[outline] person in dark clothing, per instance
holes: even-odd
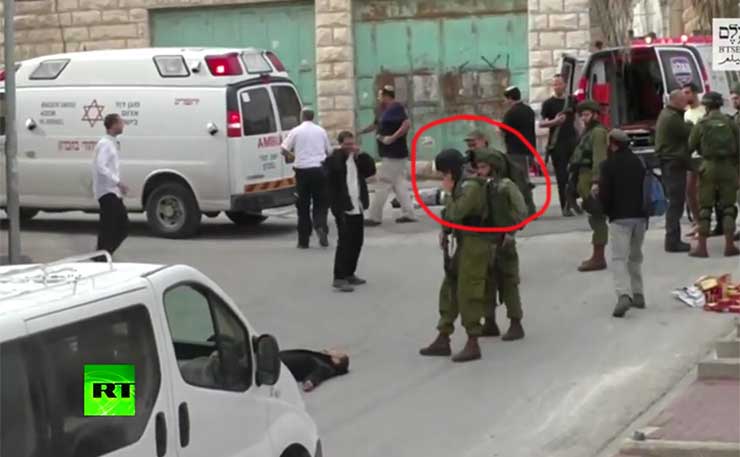
[[[574,125],[576,100],[571,96],[565,96],[565,82],[560,74],[555,74],[552,84],[554,95],[543,103],[541,114],[543,119],[539,127],[550,129],[549,133],[547,151],[549,156],[552,157],[555,170],[561,210],[564,217],[574,217],[573,210],[570,206],[566,191],[568,176],[568,165],[578,141],[578,136]]]
[[[298,349],[280,351],[279,355],[282,362],[292,374],[296,380],[301,383],[304,391],[309,392],[313,390],[326,380],[338,376],[347,374],[349,371],[349,356],[341,352],[330,350],[325,350],[320,352]]]
[[[598,197],[610,223],[609,237],[611,241],[612,257],[611,263],[618,300],[613,313],[613,317],[623,317],[631,307],[645,308],[644,288],[641,268],[643,259],[642,248],[647,227],[648,218],[643,205],[643,185],[646,171],[641,161],[630,148],[630,138],[624,131],[615,129],[609,133],[609,146],[607,159],[601,164],[598,192]]]
[[[503,123],[516,130],[534,147],[536,147],[535,118],[535,112],[521,100],[521,92],[516,86],[510,86],[504,93],[506,100],[510,107],[504,116]],[[507,152],[517,165],[524,170],[529,180],[529,168],[531,152],[527,146],[516,136],[512,132],[504,131],[504,136]]]
[[[369,207],[369,195],[366,179],[376,174],[375,161],[367,153],[360,153],[352,133],[343,130],[338,137],[339,146],[325,161],[328,179],[330,209],[335,219],[338,231],[338,241],[335,255],[333,287],[345,292],[350,292],[354,290],[353,286],[367,283],[364,279],[357,277],[355,273],[364,238],[364,230],[363,211]]]
[[[688,140],[691,129],[691,125],[684,120],[684,113],[687,102],[684,93],[677,89],[670,93],[669,102],[658,117],[655,134],[655,151],[660,159],[662,171],[662,179],[666,190],[668,201],[668,209],[666,215],[666,232],[664,246],[666,252],[676,253],[689,251],[690,245],[681,240],[681,220],[686,203],[687,187],[687,176],[692,167],[688,145]]]

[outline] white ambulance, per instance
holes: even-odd
[[[107,253],[99,252],[43,265],[0,268],[0,456],[5,457],[273,457],[322,457],[322,447],[316,424],[308,414],[292,373],[281,364],[277,342],[273,336],[257,333],[234,302],[213,281],[189,266],[112,263]],[[108,262],[88,262],[102,253]]]
[[[292,170],[280,153],[281,139],[300,122],[301,100],[283,65],[273,52],[254,49],[199,49],[153,48],[72,53],[47,56],[20,62],[16,70],[18,150],[21,209],[26,220],[41,211],[98,210],[92,191],[91,166],[95,144],[105,132],[103,121],[107,114],[119,113],[127,126],[120,137],[122,181],[131,188],[124,202],[131,212],[145,212],[152,231],[159,236],[180,238],[196,234],[203,214],[213,217],[224,211],[235,224],[255,224],[264,220],[263,210],[294,204],[295,183]],[[5,204],[5,174],[0,172],[0,207]]]

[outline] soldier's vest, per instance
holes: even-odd
[[[480,215],[470,215],[463,219],[462,225],[469,226],[478,227],[483,226],[484,222],[484,215],[482,214]],[[459,198],[463,192],[462,188],[464,183],[468,181],[472,181],[479,182],[482,186],[481,178],[476,176],[474,177],[465,178],[459,181],[457,185],[453,191],[454,198]]]
[[[585,168],[585,167],[593,167],[593,132],[597,129],[605,129],[600,123],[594,123],[589,129],[584,132],[573,155],[573,163]]]
[[[511,207],[504,190],[504,179],[494,178],[486,181],[487,204],[486,207],[487,213],[484,218],[486,226],[495,227],[510,227],[520,223],[522,221],[514,216],[514,212]]]
[[[705,159],[714,160],[737,158],[737,141],[730,122],[733,122],[726,116],[717,116],[709,115],[702,119],[700,123],[702,130],[701,142],[700,146],[702,155]]]

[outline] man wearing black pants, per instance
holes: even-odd
[[[121,197],[127,194],[129,188],[120,180],[120,163],[119,154],[120,146],[117,138],[123,131],[123,121],[118,114],[109,114],[103,119],[107,134],[96,144],[93,167],[93,186],[94,194],[100,205],[100,215],[98,233],[97,249],[106,251],[112,255],[127,237],[129,221],[126,208]]]
[[[295,175],[298,198],[296,203],[298,216],[298,248],[304,249],[308,248],[312,229],[316,231],[322,247],[328,247],[327,202],[326,172],[322,164],[330,152],[331,148],[327,133],[323,128],[313,122],[314,118],[314,111],[305,108],[302,113],[302,123],[291,131],[281,146],[283,154],[286,158],[286,163],[294,162]]]
[[[337,225],[338,239],[334,265],[334,276],[333,287],[343,292],[353,292],[354,286],[367,283],[355,274],[359,257],[364,240],[364,222],[363,211],[369,207],[369,197],[366,179],[376,174],[375,163],[369,155],[359,152],[352,133],[344,131],[339,134],[338,141],[340,146],[327,158],[325,165],[328,176],[330,206]]]
[[[561,75],[555,74],[552,84],[554,95],[543,103],[541,113],[543,120],[539,126],[543,128],[549,128],[549,134],[547,152],[552,157],[555,170],[562,215],[566,217],[574,217],[573,210],[569,204],[566,190],[569,176],[568,166],[577,143],[578,136],[574,127],[576,101],[570,96],[565,96],[565,83]]]

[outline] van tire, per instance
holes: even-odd
[[[265,216],[237,211],[226,211],[227,217],[234,223],[239,226],[250,226],[257,225],[263,222],[268,218]]]
[[[146,206],[147,222],[153,232],[158,236],[166,238],[178,239],[191,237],[197,233],[200,226],[202,214],[191,190],[179,182],[167,181],[159,185],[152,191],[147,200]]]
[[[32,208],[20,208],[19,211],[19,218],[21,222],[29,221],[39,214],[40,210]]]

